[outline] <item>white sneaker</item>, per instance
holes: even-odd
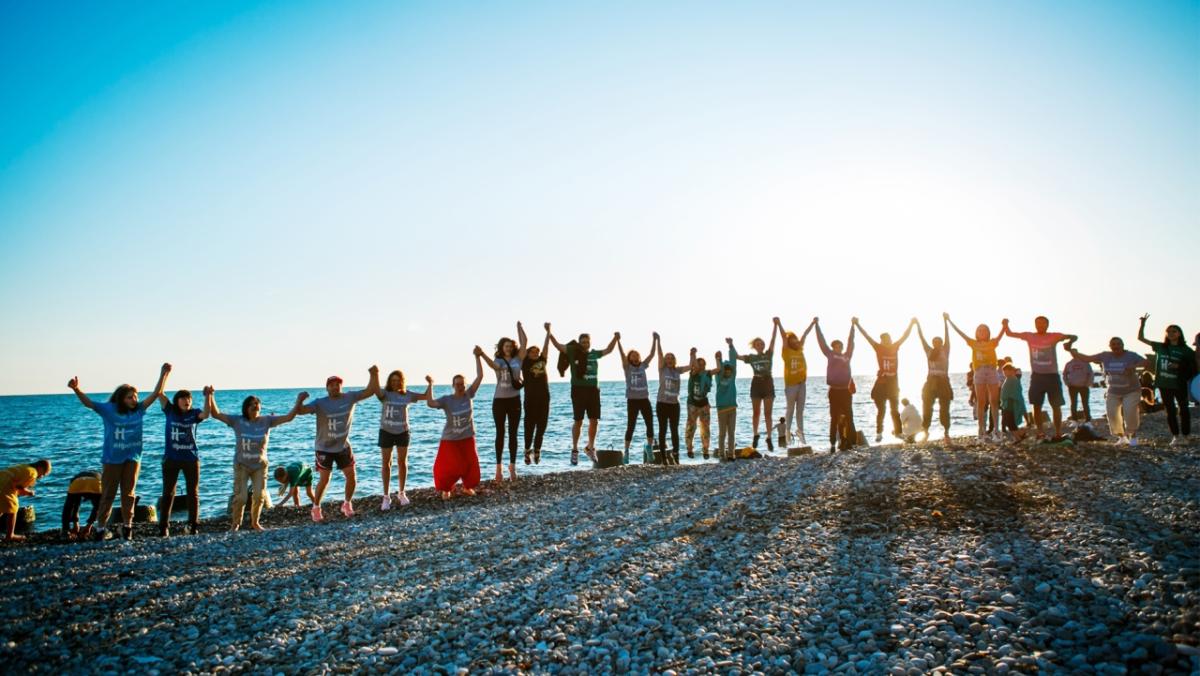
[[[341,507],[341,511],[346,518],[353,517],[354,511],[351,501],[347,500],[342,503]]]
[[[1181,440],[1179,436],[1175,434],[1172,438],[1168,445],[1171,446],[1176,446],[1180,444]]]
[[[408,506],[411,502],[404,492],[397,493],[397,501],[400,506]]]
[[[384,495],[380,507],[381,511],[389,511],[392,507],[391,499],[388,495]]]
[[[1138,446],[1138,442],[1136,438],[1137,437],[1130,437],[1127,442],[1130,447],[1136,447]]]
[[[1114,443],[1119,446],[1122,445],[1129,445],[1129,439],[1122,435],[1117,438],[1117,439]]]

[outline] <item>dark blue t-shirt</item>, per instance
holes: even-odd
[[[195,430],[200,421],[201,409],[192,408],[181,414],[177,412],[174,406],[168,406],[165,410],[165,442],[164,459],[168,460],[190,462],[198,461],[197,447],[195,439]]]

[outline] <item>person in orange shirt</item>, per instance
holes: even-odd
[[[13,466],[0,471],[0,529],[6,541],[21,540],[25,537],[15,534],[17,515],[19,507],[19,496],[34,496],[32,488],[38,479],[49,474],[51,470],[51,462],[45,458],[30,464]]]

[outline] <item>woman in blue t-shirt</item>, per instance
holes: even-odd
[[[189,519],[187,532],[194,534],[198,531],[199,508],[198,484],[200,463],[195,435],[196,426],[211,415],[208,406],[203,410],[192,407],[193,399],[189,390],[179,390],[170,401],[162,394],[159,398],[165,417],[164,453],[162,463],[163,491],[159,506],[160,536],[169,537],[169,527],[179,473],[183,473],[185,481]],[[206,396],[209,388],[205,387]]]
[[[118,386],[107,402],[95,403],[80,389],[77,375],[69,381],[68,386],[85,406],[100,415],[104,424],[102,459],[102,495],[99,508],[98,527],[94,534],[101,541],[107,537],[107,524],[118,487],[121,491],[121,506],[122,526],[120,536],[127,540],[132,538],[132,525],[135,504],[134,499],[143,447],[143,419],[148,408],[162,395],[171,367],[170,363],[163,363],[153,395],[139,402],[137,389],[128,383]]]

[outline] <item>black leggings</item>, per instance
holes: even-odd
[[[827,392],[830,404],[830,442],[832,447],[836,445],[842,450],[846,450],[854,446],[856,442],[856,432],[853,425],[852,396],[848,389],[836,389],[832,388]],[[841,442],[839,446],[839,436]]]
[[[1083,419],[1086,421],[1091,421],[1089,396],[1090,392],[1088,387],[1082,387],[1068,386],[1068,390],[1070,398],[1071,412],[1072,419],[1075,419],[1078,413],[1082,412]]]
[[[637,416],[640,414],[643,419],[647,432],[648,439],[652,442],[654,437],[652,418],[653,414],[649,399],[627,399],[627,426],[625,436],[625,442],[627,446],[632,442]]]
[[[549,399],[541,400],[527,395],[524,404],[524,444],[526,449],[541,449],[549,414]]]
[[[162,463],[163,481],[163,505],[160,517],[160,530],[166,530],[170,521],[179,473],[183,472],[188,499],[189,524],[195,527],[198,523],[199,513],[199,498],[198,491],[199,461],[180,461],[164,459]]]
[[[62,529],[65,534],[73,527],[78,525],[80,508],[83,500],[90,501],[92,508],[87,524],[91,525],[96,521],[101,493],[69,493],[64,504],[62,516]]]
[[[934,401],[939,403],[939,418],[944,429],[948,434],[950,427],[950,405],[953,395],[948,378],[941,376],[929,376],[922,390],[923,416],[923,426],[926,431],[931,427]]]
[[[1191,420],[1188,397],[1188,392],[1186,388],[1174,389],[1168,389],[1160,388],[1160,398],[1166,409],[1169,429],[1173,435],[1191,435]],[[1181,428],[1177,416],[1182,418],[1182,428]]]
[[[681,407],[679,403],[656,402],[656,410],[659,428],[658,443],[660,449],[666,450],[665,440],[668,426],[670,430],[672,441],[672,449],[674,456],[678,459],[679,443],[679,424]]]
[[[496,432],[496,464],[502,464],[505,438],[505,419],[507,419],[509,458],[509,463],[515,463],[518,443],[517,434],[521,408],[521,401],[519,397],[497,398],[493,399],[492,411]]]

